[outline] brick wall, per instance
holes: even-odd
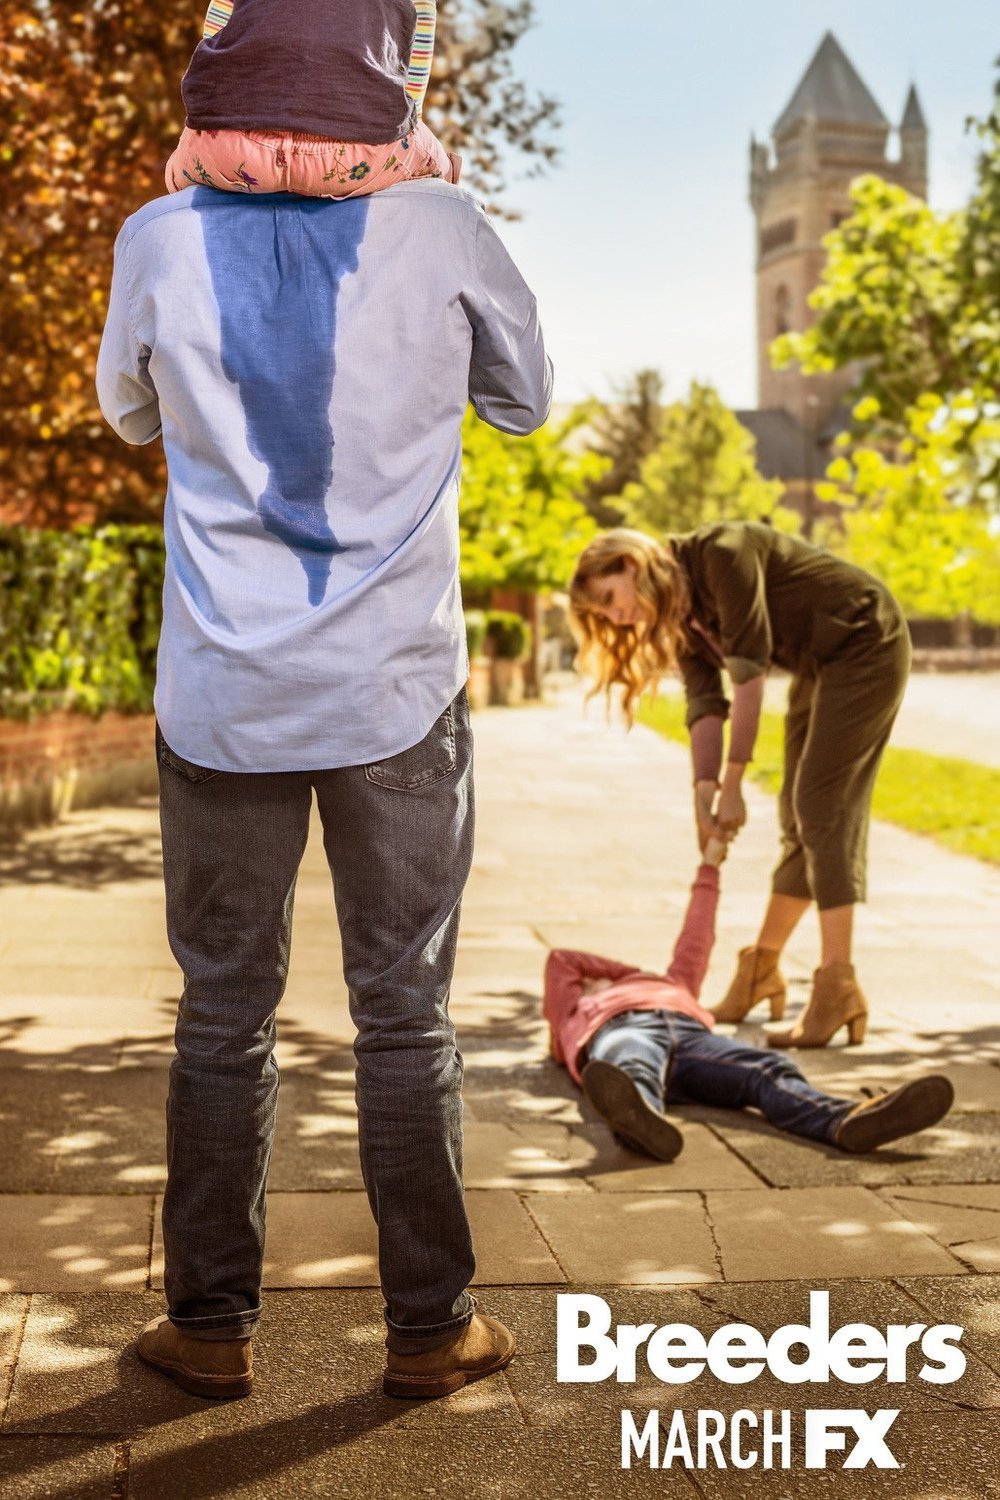
[[[8,831],[57,820],[72,808],[121,801],[156,788],[153,716],[108,712],[97,718],[67,711],[54,711],[24,722],[0,718],[0,829]]]

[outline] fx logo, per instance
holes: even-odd
[[[826,1469],[828,1453],[846,1450],[848,1431],[855,1435],[856,1442],[842,1464],[842,1469],[860,1469],[872,1464],[879,1469],[898,1468],[899,1464],[884,1440],[899,1414],[898,1410],[883,1409],[870,1414],[862,1410],[842,1409],[815,1409],[805,1411],[805,1468],[810,1469]]]

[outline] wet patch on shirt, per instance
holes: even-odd
[[[366,197],[336,202],[281,194],[239,197],[200,187],[192,196],[192,205],[201,215],[207,259],[220,318],[222,371],[239,388],[250,452],[269,469],[266,487],[257,502],[264,529],[286,544],[300,560],[306,575],[310,605],[321,604],[330,577],[330,558],[341,550],[326,509],[332,479],[335,438],[329,418],[334,377],[338,294],[343,278],[356,271],[368,210]]]

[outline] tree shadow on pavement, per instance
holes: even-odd
[[[0,839],[0,886],[60,886],[95,891],[112,883],[163,878],[159,828],[141,829],[113,826],[114,809],[104,809],[101,820],[82,814],[73,822]],[[133,805],[144,808],[156,808],[156,799],[145,798]]]
[[[303,1349],[298,1338],[282,1340],[280,1326],[260,1333],[254,1344],[259,1383],[249,1398],[238,1401],[208,1401],[188,1394],[140,1362],[131,1343],[150,1310],[144,1299],[132,1298],[134,1329],[119,1321],[98,1334],[92,1324],[93,1298],[82,1304],[78,1317],[70,1300],[57,1306],[62,1322],[48,1352],[52,1367],[18,1371],[11,1414],[0,1438],[0,1466],[11,1495],[34,1493],[32,1472],[51,1461],[50,1451],[39,1455],[24,1439],[69,1435],[95,1443],[131,1443],[127,1482],[119,1492],[153,1496],[183,1495],[186,1500],[203,1500],[254,1485],[254,1493],[285,1493],[280,1477],[286,1468],[310,1462],[389,1426],[408,1422],[418,1404],[385,1398],[380,1389],[382,1354],[380,1331],[366,1316],[377,1320],[382,1299],[372,1292],[358,1322],[356,1293],[327,1298],[326,1309],[335,1308],[338,1341],[354,1352],[345,1377],[336,1380],[329,1399],[317,1400],[328,1377],[311,1349]],[[86,1361],[83,1387],[103,1387],[67,1405],[62,1398],[74,1387],[58,1369]],[[77,1500],[80,1490],[72,1483],[43,1491],[52,1500]],[[461,1410],[452,1412],[450,1426],[462,1421]],[[302,1365],[312,1366],[311,1377],[303,1379]],[[359,1337],[363,1342],[363,1358],[357,1358]],[[338,1316],[352,1297],[346,1318]]]

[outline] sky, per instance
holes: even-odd
[[[930,129],[930,201],[939,210],[960,206],[974,183],[975,144],[963,127],[968,114],[986,114],[1000,42],[1000,7],[995,0],[754,0],[751,5],[711,0],[535,0],[536,23],[514,52],[515,71],[531,87],[557,96],[562,103],[561,162],[545,179],[513,179],[507,201],[524,215],[521,222],[497,227],[538,297],[546,339],[556,367],[556,401],[609,396],[619,382],[643,366],[661,369],[671,396],[681,395],[693,377],[712,381],[733,407],[756,405],[752,213],[747,198],[749,137],[766,138],[826,31],[831,28],[890,121],[898,121],[910,82],[916,81]]]

